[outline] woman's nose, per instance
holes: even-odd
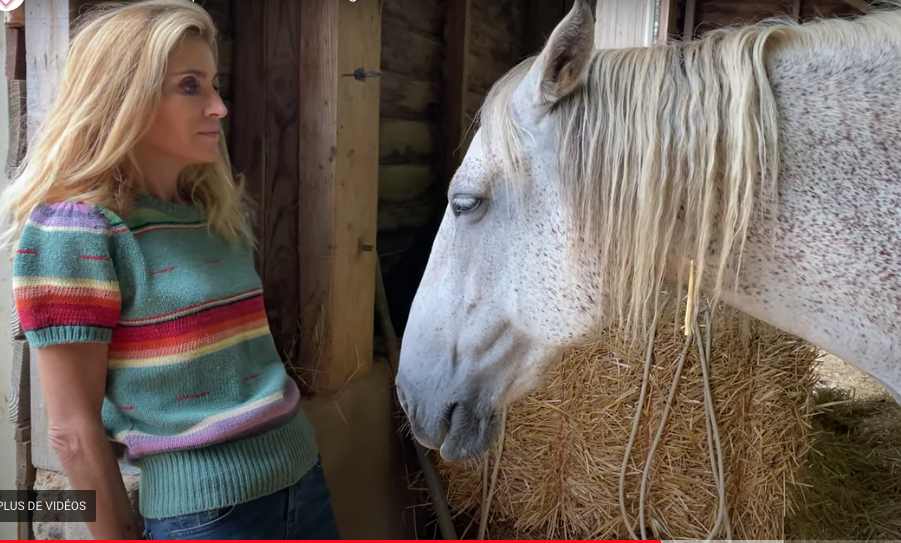
[[[228,114],[228,110],[218,93],[214,93],[214,94],[207,108],[207,116],[213,116],[219,118],[223,118]]]

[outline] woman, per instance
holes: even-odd
[[[298,403],[299,391],[286,372],[268,328],[242,189],[233,179],[219,124],[227,112],[217,92],[215,28],[206,11],[189,0],[152,0],[103,8],[87,19],[73,40],[57,100],[17,179],[3,195],[3,210],[12,225],[5,238],[14,251],[14,301],[28,342],[35,348],[49,419],[49,437],[74,489],[97,490],[97,518],[89,527],[93,537],[108,539],[141,538],[141,527],[135,526],[110,440],[124,444],[126,459],[141,468],[140,510],[145,519],[143,535],[148,539],[237,538],[338,538],[313,432]]]

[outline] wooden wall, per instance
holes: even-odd
[[[442,210],[441,193],[439,184],[441,136],[441,67],[446,45],[442,42],[445,0],[384,0],[382,18],[381,66],[378,239],[377,245],[384,273],[389,273],[415,242],[418,234]]]
[[[219,93],[230,113],[232,109],[232,95],[233,81],[232,74],[233,54],[235,37],[234,30],[234,0],[201,0],[201,4],[210,14],[217,28],[219,35],[218,45],[219,59],[218,65],[220,89]],[[231,138],[231,129],[233,118],[229,113],[223,121],[223,126],[229,146],[230,154],[234,154]]]
[[[553,2],[549,0],[383,0],[382,29],[378,246],[392,320],[398,333],[402,333],[413,297],[427,262],[433,239],[446,205],[446,184],[449,180],[448,155],[458,162],[464,154],[473,131],[471,124],[489,86],[530,52],[525,40],[530,2]],[[466,130],[459,137],[446,127],[461,121]],[[463,119],[448,119],[459,113]]]
[[[365,375],[371,365],[374,313],[377,214],[379,106],[381,79],[376,76],[380,68],[381,2],[357,2],[277,0],[235,1],[232,139],[234,168],[246,176],[250,193],[256,202],[257,266],[263,281],[267,314],[276,345],[300,383],[310,392],[335,393],[351,379]]]
[[[529,2],[521,0],[472,0],[470,11],[470,28],[468,58],[468,78],[465,114],[470,118],[474,116],[488,90],[502,75],[534,51],[526,50],[527,16],[529,12]]]
[[[798,17],[805,22],[817,17],[847,17],[862,13],[843,0],[696,0],[695,27],[695,35],[701,34],[709,30],[726,26],[748,24],[769,17],[787,15]]]

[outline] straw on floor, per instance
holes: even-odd
[[[508,409],[502,450],[490,503],[486,537],[584,538],[630,538],[620,512],[619,486],[621,465],[632,427],[644,371],[644,345],[626,346],[616,337],[604,337],[592,344],[570,351],[551,372],[543,386]],[[809,434],[816,350],[807,343],[721,305],[716,309],[709,365],[710,385],[721,443],[728,526],[734,539],[781,539],[786,515],[793,512],[798,494],[798,470],[811,442]],[[662,438],[650,463],[644,521],[653,538],[705,538],[716,521],[719,502],[710,459],[702,375],[697,350],[690,348]],[[626,510],[633,528],[637,531],[639,484],[684,344],[680,316],[671,303],[660,324],[640,426],[629,460],[624,492]],[[448,491],[448,501],[453,512],[475,519],[464,538],[473,537],[482,515],[481,508],[497,459],[492,454],[464,465],[437,461]],[[723,522],[714,537],[725,538],[727,526]]]
[[[846,390],[830,387],[817,393],[818,412],[813,419],[813,439],[812,448],[802,473],[803,491],[797,511],[787,519],[786,540],[901,540],[901,407],[889,394],[867,397],[855,397]]]

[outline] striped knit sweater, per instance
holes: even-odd
[[[206,225],[201,207],[172,204],[144,195],[137,197],[135,210],[125,219],[101,207],[78,202],[41,205],[31,213],[21,236],[13,270],[14,300],[26,337],[32,347],[77,342],[108,343],[107,389],[101,413],[109,439],[125,444],[127,460],[141,468],[140,505],[144,517],[159,518],[227,506],[270,493],[295,483],[316,461],[317,451],[313,432],[299,405],[299,390],[288,376],[268,328],[260,282],[249,246],[229,244]]]

